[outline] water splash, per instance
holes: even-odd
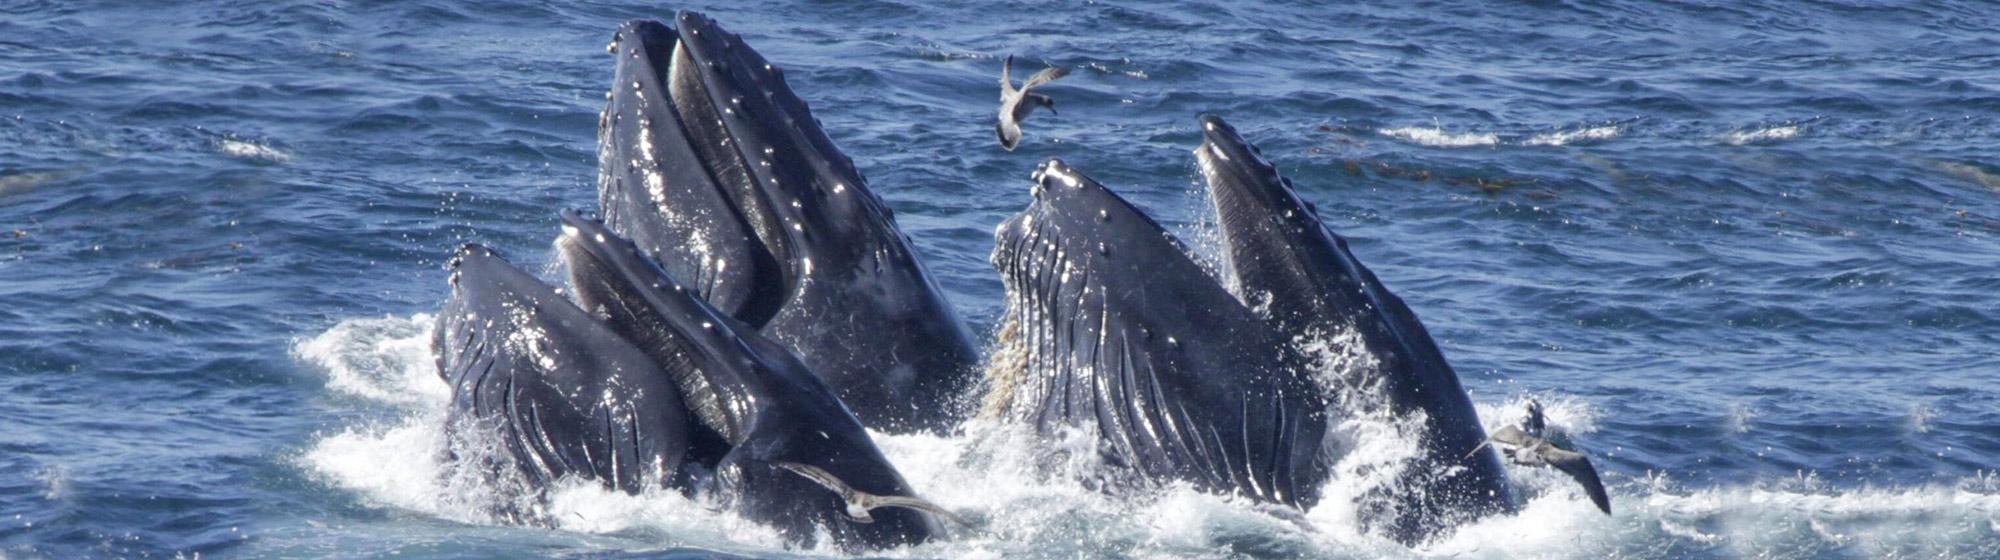
[[[264,144],[246,140],[232,139],[224,139],[219,141],[218,148],[224,154],[236,157],[275,163],[282,163],[293,159],[290,154]]]
[[[1753,128],[1734,131],[1725,134],[1720,138],[1721,142],[1728,145],[1737,146],[1774,143],[1794,138],[1800,135],[1803,130],[1802,126],[1794,124],[1779,125]]]
[[[1579,142],[1594,142],[1607,140],[1617,137],[1621,131],[1620,127],[1615,125],[1608,125],[1570,130],[1543,133],[1532,136],[1521,143],[1528,145],[1561,146]]]
[[[1987,474],[1955,484],[1881,488],[1836,489],[1812,476],[1692,490],[1679,488],[1663,475],[1636,477],[1611,487],[1618,515],[1603,517],[1561,473],[1542,469],[1509,469],[1509,476],[1524,499],[1520,514],[1483,519],[1413,549],[1368,532],[1362,517],[1412,454],[1419,420],[1354,414],[1333,429],[1343,448],[1319,505],[1302,516],[1238,498],[1201,492],[1182,484],[1112,496],[1079,481],[1095,467],[1094,440],[1082,430],[1050,443],[1020,427],[977,418],[953,436],[871,434],[919,494],[972,520],[974,528],[954,531],[949,540],[878,553],[883,557],[1136,556],[1591,558],[1609,555],[1669,556],[1696,551],[1727,556],[1792,555],[1793,551],[1845,551],[1866,556],[1907,555],[1987,557],[2000,552],[2000,478]],[[427,369],[429,316],[348,319],[297,346],[300,359],[324,366],[330,389],[400,410],[387,420],[322,435],[298,461],[301,468],[376,507],[402,509],[468,524],[511,526],[491,513],[496,506],[534,507],[554,530],[633,537],[663,547],[683,546],[743,554],[839,556],[833,549],[788,550],[776,532],[730,513],[717,503],[657,489],[630,496],[587,481],[563,480],[543,502],[520,503],[521,490],[488,481],[475,470],[444,461],[447,391]],[[1538,392],[1475,404],[1489,429],[1519,421],[1528,399],[1541,401],[1551,425],[1574,435],[1596,431],[1597,409],[1580,396]],[[1352,331],[1297,340],[1316,357],[1315,368],[1329,383],[1351,383],[1373,358],[1348,349]]]

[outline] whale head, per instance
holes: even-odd
[[[1236,300],[1189,256],[1187,248],[1164,228],[1120,196],[1057,159],[1036,170],[1029,207],[998,226],[992,261],[1005,287],[1020,371],[989,370],[993,386],[986,409],[1029,424],[1046,433],[1075,428],[1096,431],[1114,478],[1149,483],[1179,480],[1207,489],[1297,506],[1313,504],[1326,470],[1322,452],[1327,410],[1317,388],[1298,369],[1284,337]]]
[[[863,425],[824,382],[786,348],[720,312],[655,264],[635,245],[598,222],[566,210],[557,249],[567,267],[578,304],[656,360],[678,386],[693,419],[716,436],[708,441],[698,437],[690,456],[716,474],[711,486],[747,517],[769,523],[794,540],[809,541],[823,528],[842,546],[887,547],[923,542],[938,530],[936,519],[907,508],[875,512],[873,523],[859,524],[849,520],[841,497],[777,466],[781,463],[809,464],[833,474],[860,491],[878,495],[911,495],[907,482],[875,445]]]
[[[600,205],[607,228],[633,241],[643,253],[717,310],[793,349],[873,426],[894,430],[948,427],[952,414],[938,414],[937,397],[961,393],[977,353],[970,337],[895,224],[891,210],[871,190],[850,159],[833,144],[779,68],[705,15],[683,11],[669,24],[637,20],[620,27],[610,48],[618,63],[599,131]],[[847,319],[835,325],[820,319],[836,312]]]

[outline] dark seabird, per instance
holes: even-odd
[[[874,520],[869,511],[884,507],[903,507],[931,513],[951,520],[963,526],[970,526],[966,520],[954,513],[926,500],[910,496],[876,495],[857,490],[849,486],[834,475],[820,468],[800,463],[778,462],[778,466],[811,480],[834,492],[845,502],[847,515],[856,523],[872,523]]]
[[[1572,445],[1560,445],[1555,441],[1564,438],[1548,436],[1545,417],[1538,402],[1531,401],[1528,406],[1528,417],[1521,425],[1505,427],[1495,432],[1487,439],[1486,444],[1499,443],[1505,457],[1514,464],[1535,467],[1551,467],[1563,472],[1581,484],[1593,503],[1608,516],[1611,512],[1609,497],[1594,466],[1585,455],[1572,449]]]
[[[1054,100],[1047,95],[1030,92],[1031,89],[1068,75],[1072,70],[1064,67],[1045,68],[1026,79],[1019,89],[1015,89],[1011,77],[1011,54],[1003,63],[1001,81],[1001,102],[996,129],[1000,143],[1006,150],[1013,151],[1023,136],[1020,123],[1028,117],[1036,106],[1047,107],[1052,114],[1056,113]]]

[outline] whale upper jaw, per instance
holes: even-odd
[[[600,125],[600,207],[608,228],[632,240],[649,257],[720,311],[792,349],[872,427],[889,431],[946,430],[957,420],[952,401],[964,392],[979,355],[970,335],[897,228],[890,209],[872,193],[850,159],[836,148],[778,68],[706,16],[683,11],[669,24],[638,20],[622,25],[609,48],[616,58],[616,75]],[[848,318],[836,324],[824,320],[835,312]]]

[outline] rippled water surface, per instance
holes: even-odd
[[[1191,160],[1198,111],[1225,114],[1266,152],[1440,340],[1490,426],[1512,421],[1536,397],[1598,457],[1619,513],[1601,517],[1562,478],[1515,471],[1531,499],[1520,516],[1485,521],[1413,550],[1363,532],[1341,500],[1355,482],[1333,481],[1309,531],[1249,505],[1185,490],[1121,500],[1027,474],[1008,458],[1025,444],[978,425],[956,438],[882,437],[880,443],[922,493],[974,518],[980,529],[892,556],[2000,557],[2000,548],[2000,166],[2000,10],[1961,2],[1531,2],[1292,5],[1288,3],[1012,2],[987,6],[872,0],[753,2],[705,5],[419,2],[0,2],[0,556],[673,555],[707,550],[754,556],[830,555],[830,550],[786,550],[769,531],[677,496],[622,496],[579,486],[556,493],[556,529],[506,527],[482,517],[434,458],[445,390],[430,368],[426,330],[446,287],[440,261],[460,242],[481,240],[538,267],[550,260],[556,208],[595,205],[595,123],[611,73],[604,47],[617,22],[703,8],[775,61],[888,203],[964,316],[988,333],[1001,312],[1000,283],[987,263],[992,227],[1025,204],[1032,165],[1059,155],[1199,241],[1204,208]],[[999,59],[1006,54],[1079,69],[1049,89],[1062,113],[1036,116],[1018,153],[998,150],[991,129]]]

